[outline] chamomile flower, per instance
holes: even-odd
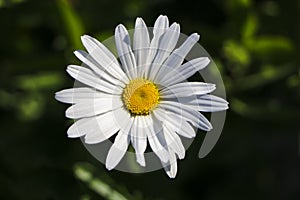
[[[56,93],[55,98],[62,102],[72,104],[66,111],[66,117],[77,120],[67,131],[68,137],[73,138],[84,137],[85,143],[90,144],[100,143],[114,136],[114,142],[110,149],[106,158],[106,168],[110,170],[115,168],[125,154],[130,144],[134,148],[137,162],[142,166],[146,165],[144,154],[148,143],[161,162],[170,178],[175,178],[177,171],[177,158],[181,159],[185,158],[185,150],[180,137],[192,138],[196,136],[195,127],[207,131],[212,130],[212,125],[200,112],[213,112],[228,109],[228,103],[222,98],[209,94],[217,88],[214,84],[199,82],[188,82],[187,79],[208,65],[210,61],[208,57],[199,57],[187,62],[184,60],[186,56],[199,39],[199,35],[195,33],[189,36],[182,45],[175,49],[180,33],[180,26],[176,22],[169,26],[169,19],[161,14],[155,22],[151,39],[147,26],[141,18],[136,19],[132,43],[128,32],[123,25],[118,25],[115,30],[115,41],[118,57],[117,59],[110,50],[97,40],[87,35],[82,36],[81,40],[87,51],[75,51],[75,55],[86,65],[82,66],[69,65],[66,70],[72,77],[85,86],[74,88],[66,89]]]

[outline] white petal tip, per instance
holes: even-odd
[[[73,107],[71,107],[67,109],[65,112],[65,116],[70,119],[76,119],[75,115],[74,114],[74,110],[73,109],[69,109],[71,108]]]
[[[136,19],[136,23],[139,23],[143,21],[144,20],[140,17],[137,17]]]
[[[143,161],[136,161],[138,162],[140,166],[145,167],[146,165],[147,164]]]
[[[192,40],[198,41],[200,39],[200,35],[198,33],[194,33],[190,36],[194,39]]]
[[[75,128],[75,124],[74,124],[68,128],[67,133],[68,138],[74,138],[78,137],[79,133],[76,127]]]
[[[61,101],[61,96],[62,92],[61,94],[62,91],[58,91],[60,92],[56,92],[54,96],[54,97],[57,101]]]
[[[213,129],[212,125],[208,122],[208,124],[203,125],[201,127],[201,125],[197,127],[204,131],[208,132],[212,130]]]
[[[85,136],[84,142],[87,144],[96,144],[100,142],[98,141],[93,139],[87,138]]]
[[[106,165],[106,169],[109,171],[110,171],[115,168],[114,166],[110,166]]]
[[[70,70],[76,69],[79,68],[74,65],[68,65],[67,67],[67,71]]]
[[[119,31],[126,31],[126,29],[124,25],[123,24],[119,24],[116,28],[116,32]]]
[[[170,29],[174,30],[178,30],[179,28],[179,24],[175,22],[170,26]]]
[[[77,131],[76,132],[70,131],[68,129],[67,134],[68,138],[78,138],[84,135],[85,134],[82,134]]]
[[[68,135],[68,138],[77,138],[81,136]]]
[[[167,172],[167,176],[168,174],[169,178],[174,179],[176,176],[176,174],[173,174],[169,172]]]
[[[146,166],[145,159],[143,155],[138,155],[137,153],[137,161],[136,159],[137,162],[140,166],[145,167]]]
[[[90,36],[86,35],[82,35],[81,38],[81,40],[84,44],[84,41],[88,39]]]
[[[183,155],[178,155],[178,159],[181,160],[185,158],[185,156]]]
[[[85,34],[80,37],[83,38],[89,39],[88,38],[94,39],[92,36]]]
[[[177,171],[178,170],[168,169],[170,170],[166,171],[166,174],[170,177],[168,178],[174,179],[176,177]]]
[[[205,62],[207,66],[211,61],[208,57],[205,57]]]
[[[158,16],[157,20],[161,19],[162,20],[166,20],[167,19],[168,21],[168,17],[165,15],[159,15],[159,18]]]
[[[177,154],[179,159],[181,160],[185,158],[185,151],[181,152],[183,153]]]
[[[201,57],[206,61],[210,61],[209,57]]]
[[[138,17],[136,20],[135,27],[135,29],[139,29],[146,28],[146,25],[142,18]]]
[[[207,131],[211,131],[213,129],[212,125],[211,127],[209,127],[208,126]]]
[[[83,51],[81,50],[76,50],[72,52],[76,55],[81,54],[79,53]]]
[[[116,167],[118,165],[119,161],[117,163],[115,159],[114,160],[110,158],[110,157],[108,154],[105,164],[106,162],[106,168],[109,172],[110,171]]]

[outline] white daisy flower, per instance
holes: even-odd
[[[181,159],[185,158],[185,150],[180,137],[193,138],[196,134],[195,127],[207,131],[212,130],[212,124],[199,112],[213,112],[228,109],[228,103],[222,98],[209,94],[216,89],[214,84],[199,82],[187,82],[187,79],[208,65],[210,61],[208,57],[199,57],[187,62],[183,60],[199,39],[199,35],[195,33],[189,36],[181,46],[174,50],[180,34],[179,24],[173,23],[170,27],[167,16],[159,16],[154,25],[152,40],[144,21],[140,18],[136,19],[132,45],[130,39],[129,33],[123,25],[118,25],[115,30],[115,42],[118,55],[118,60],[102,43],[87,35],[82,36],[82,42],[87,51],[75,51],[75,55],[88,67],[73,65],[69,65],[66,70],[73,78],[82,83],[83,87],[62,90],[56,93],[55,98],[63,103],[74,104],[66,110],[66,117],[77,120],[66,132],[70,138],[84,137],[85,143],[90,144],[101,143],[116,134],[114,142],[109,151],[106,160],[106,168],[110,170],[115,168],[125,154],[130,144],[134,147],[137,162],[142,166],[146,165],[144,154],[147,147],[147,141],[153,151],[161,161],[169,177],[174,178],[177,172],[177,158]]]

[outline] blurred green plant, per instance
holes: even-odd
[[[62,19],[64,23],[66,31],[67,32],[71,43],[74,49],[78,49],[82,48],[82,44],[81,43],[80,38],[84,33],[84,27],[82,21],[81,23],[81,19],[77,13],[73,8],[72,5],[72,1],[66,0],[57,0],[57,5],[60,12],[62,16]]]
[[[255,91],[258,88],[263,88],[280,81],[286,79],[291,76],[289,83],[290,85],[299,84],[295,75],[299,68],[294,60],[287,59],[292,56],[293,52],[296,48],[289,37],[275,33],[265,33],[261,28],[261,16],[260,11],[256,9],[258,5],[249,0],[231,0],[226,6],[228,13],[232,20],[227,28],[230,32],[227,39],[224,40],[222,49],[225,60],[225,68],[229,71],[229,75],[224,74],[224,78],[227,82],[227,90],[230,94],[241,95],[245,92]],[[251,103],[251,97],[245,102],[240,99],[234,99],[232,103],[231,109],[237,113],[250,117],[262,116],[261,110],[268,113],[271,111],[266,109],[264,104],[258,105]],[[271,1],[262,4],[262,11],[274,17],[278,12],[278,6],[276,2]],[[281,109],[274,110],[273,108],[274,114],[280,115]],[[268,103],[272,98],[264,100]],[[232,31],[233,30],[239,30],[239,32]]]
[[[98,170],[90,164],[86,163],[79,163],[74,166],[74,171],[75,177],[82,181],[83,182],[93,191],[104,198],[108,200],[141,200],[142,198],[140,194],[135,195],[131,195],[123,186],[122,190],[122,193],[115,188],[113,187],[120,187],[115,183],[107,176],[102,176],[102,179],[98,177],[95,177],[94,173]],[[83,197],[88,199],[88,195],[83,195],[85,196]],[[108,181],[104,181],[105,178]]]
[[[16,114],[18,118],[24,121],[29,121],[39,119],[44,112],[49,101],[48,96],[44,95],[49,91],[52,91],[58,89],[63,85],[64,79],[61,73],[53,72],[44,72],[39,74],[29,75],[22,75],[15,77],[15,80],[14,80],[16,91],[11,92],[4,90],[0,90],[0,107],[6,110],[9,109],[13,109]]]

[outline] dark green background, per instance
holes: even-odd
[[[300,199],[300,156],[299,152],[300,134],[300,76],[300,50],[300,1],[292,0],[271,1],[233,0],[192,1],[160,0],[143,1],[135,0],[118,1],[114,0],[59,0],[55,1],[25,0],[0,0],[0,120],[0,200],[22,199],[35,200],[78,199],[82,200],[95,199],[118,199],[123,196],[129,199],[201,199],[206,200],[229,199]],[[67,138],[66,131],[71,122],[64,117],[64,111],[68,106],[54,101],[54,93],[59,90],[73,86],[73,80],[64,72],[69,63],[81,64],[72,53],[76,49],[82,49],[80,35],[89,34],[103,41],[114,33],[114,27],[122,22],[129,28],[133,28],[136,16],[143,17],[148,26],[152,26],[155,20],[161,14],[166,14],[172,22],[180,22],[182,33],[189,34],[196,31],[201,34],[201,44],[215,60],[224,80],[230,105],[224,130],[219,141],[211,153],[203,159],[198,159],[198,153],[205,133],[200,132],[187,152],[186,158],[179,162],[179,172],[174,180],[169,179],[162,170],[144,174],[130,174],[117,171],[107,172],[104,166],[89,154],[79,140]]]

